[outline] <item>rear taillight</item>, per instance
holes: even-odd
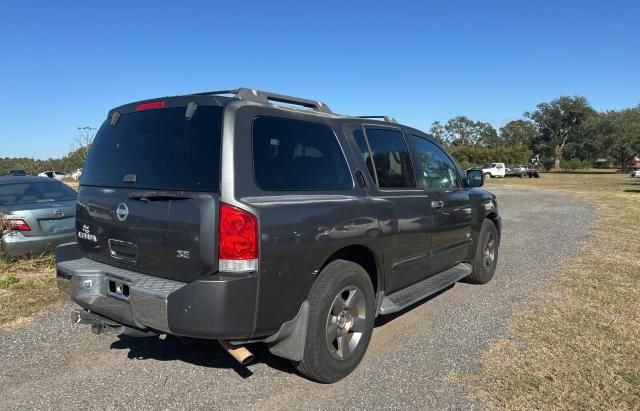
[[[258,260],[258,227],[257,220],[255,216],[245,211],[221,202],[220,206],[219,227],[219,270],[226,272],[252,272],[257,270]]]
[[[6,219],[5,221],[7,226],[9,230],[16,231],[31,231],[31,229],[27,222],[22,219]]]

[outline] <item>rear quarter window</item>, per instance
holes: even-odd
[[[279,191],[319,191],[352,190],[353,181],[342,150],[332,129],[325,124],[273,117],[258,117],[254,119],[252,128],[254,172],[256,182],[261,189]]]

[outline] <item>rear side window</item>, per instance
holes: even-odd
[[[318,191],[349,190],[353,188],[353,182],[344,156],[332,129],[324,124],[274,117],[256,117],[253,123],[253,148],[255,180],[262,190],[314,190]]]
[[[398,130],[384,129],[376,129],[366,128],[366,135],[372,153],[373,161],[379,188],[407,188],[416,187],[415,178],[408,149],[402,132]]]
[[[100,129],[91,147],[81,178],[81,184],[94,186],[215,192],[219,191],[220,157],[220,149],[222,122],[222,107],[212,106],[199,106],[190,120],[185,117],[186,107],[156,109],[131,113],[122,115],[114,127],[106,120]],[[123,181],[125,176],[136,176],[128,182]]]

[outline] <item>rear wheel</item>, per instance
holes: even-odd
[[[487,180],[489,180],[491,178],[491,174],[489,173],[485,173],[484,175],[484,179]]]
[[[295,365],[299,372],[314,380],[325,383],[333,383],[350,374],[359,364],[368,346],[373,330],[375,310],[375,299],[371,281],[366,271],[360,266],[352,262],[343,260],[335,260],[327,265],[320,273],[310,292],[309,299],[309,317],[303,359]]]
[[[473,263],[473,270],[472,274],[464,279],[465,282],[476,284],[484,284],[489,282],[493,277],[495,273],[498,258],[499,244],[499,237],[495,224],[489,219],[485,219],[482,226]]]

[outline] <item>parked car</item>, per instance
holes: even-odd
[[[90,324],[95,333],[110,329],[132,335],[160,333],[217,340],[242,364],[253,356],[244,346],[248,342],[265,342],[273,354],[292,360],[301,374],[326,384],[344,378],[359,364],[369,344],[376,316],[396,313],[460,280],[480,284],[490,281],[495,272],[502,226],[495,195],[480,189],[485,178],[480,170],[468,170],[465,176],[445,149],[429,135],[389,118],[363,118],[334,114],[323,102],[246,89],[222,92],[211,92],[130,103],[113,109],[97,133],[84,168],[77,201],[76,242],[57,247],[57,274],[59,285],[79,306],[77,322]]]
[[[485,179],[503,177],[505,177],[506,169],[504,163],[490,163],[482,166],[482,170]]]
[[[28,174],[25,170],[17,169],[13,169],[15,170],[10,170],[8,174],[6,175],[11,176],[27,176]]]
[[[534,178],[540,178],[538,171],[534,168],[528,166],[522,165],[515,165],[508,168],[505,174],[505,177],[512,177],[529,178],[533,177]]]
[[[635,170],[630,173],[630,176],[636,178],[640,178],[640,169],[636,170]]]
[[[58,180],[62,180],[69,177],[69,175],[63,172],[57,171],[46,171],[39,173],[38,176],[52,178]]]
[[[77,181],[78,180],[79,180],[82,174],[82,170],[83,169],[79,168],[71,174],[72,178]]]
[[[45,179],[38,177],[11,177],[0,177],[0,251],[11,256],[26,254],[36,254],[46,251],[52,251],[57,245],[75,241],[75,210],[76,192],[64,184],[53,179]]]

